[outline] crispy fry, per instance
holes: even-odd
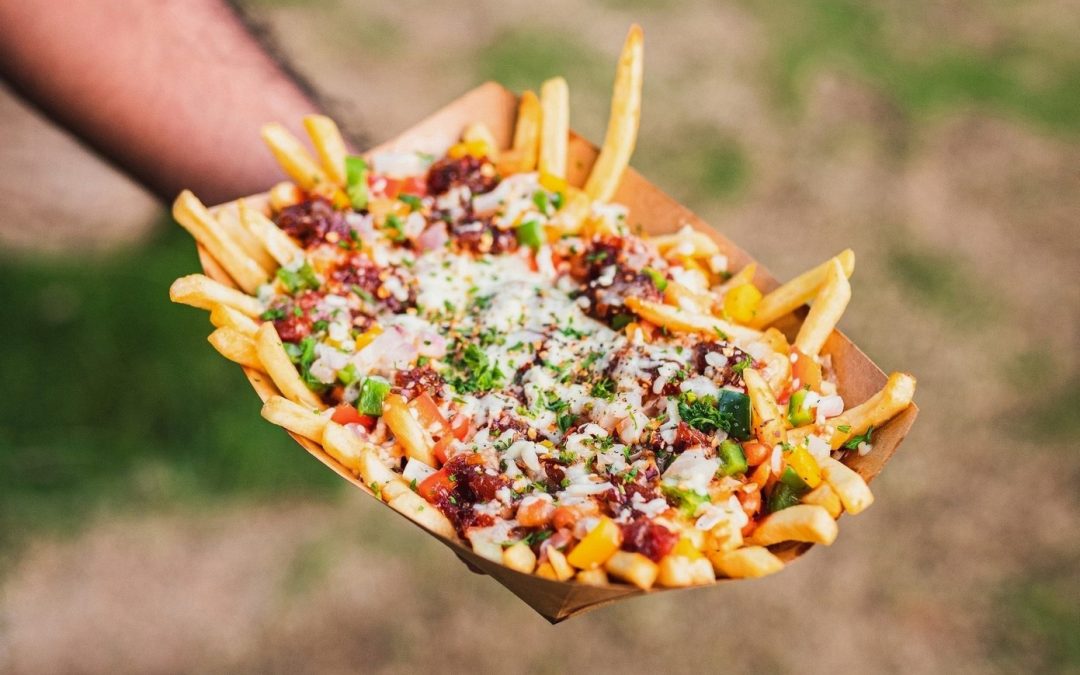
[[[218,226],[224,230],[227,236],[239,245],[242,250],[264,270],[268,273],[276,269],[277,265],[269,253],[258,239],[242,224],[238,208],[231,204],[225,207],[217,208],[211,213]]]
[[[828,482],[824,482],[802,497],[802,503],[821,506],[835,519],[841,515],[843,508],[842,503],[835,490],[830,486]]]
[[[258,324],[248,316],[233,308],[222,304],[217,304],[211,309],[210,316],[210,320],[213,325],[218,328],[228,328],[238,332],[252,339],[258,328]]]
[[[393,394],[386,397],[383,404],[383,419],[405,451],[406,455],[433,467],[438,465],[433,453],[434,443],[430,435],[413,415],[407,406],[405,399],[399,395]]]
[[[670,588],[709,584],[715,582],[715,575],[709,560],[703,557],[693,559],[680,555],[666,555],[660,562],[657,583],[662,586]]]
[[[561,77],[555,77],[544,82],[541,88],[540,101],[542,110],[541,115],[541,136],[538,160],[538,169],[542,175],[547,175],[562,179],[566,178],[569,131],[569,103],[567,82]]]
[[[240,200],[239,209],[241,220],[249,232],[260,241],[262,245],[276,263],[282,266],[288,265],[296,261],[298,257],[303,257],[303,249],[298,245],[270,219],[261,212],[249,206],[244,200]]]
[[[434,506],[406,487],[404,491],[388,499],[387,503],[393,508],[426,529],[447,539],[456,540],[457,534],[449,519]],[[404,481],[399,479],[400,483],[404,485]]]
[[[754,578],[761,577],[776,573],[783,569],[784,563],[766,548],[759,546],[751,546],[724,553],[712,554],[710,559],[716,572],[731,578]]]
[[[699,293],[676,281],[669,281],[664,291],[664,303],[674,306],[687,312],[705,315],[711,314],[714,302],[714,298],[710,295],[705,293]]]
[[[303,193],[295,184],[290,181],[283,181],[274,185],[269,191],[269,201],[272,213],[277,213],[285,208],[296,204],[303,200]]]
[[[321,400],[306,386],[286,352],[278,334],[272,323],[267,322],[262,324],[256,333],[255,342],[258,356],[267,373],[284,396],[299,404],[315,410],[321,410],[325,407]]]
[[[328,176],[310,155],[302,143],[283,126],[277,123],[263,125],[261,132],[262,138],[273,154],[284,171],[298,185],[306,191],[328,182]]]
[[[264,369],[257,355],[254,342],[252,338],[234,329],[224,327],[215,329],[207,339],[221,355],[230,360],[243,366],[263,371]]]
[[[473,122],[466,127],[462,134],[462,141],[468,144],[480,145],[485,149],[484,153],[492,162],[498,162],[500,155],[498,144],[489,128],[482,122]]]
[[[534,91],[528,90],[521,95],[513,139],[513,150],[519,154],[519,171],[526,172],[535,170],[537,164],[540,144],[541,122],[541,104]]]
[[[618,551],[609,558],[604,565],[604,569],[608,574],[632,584],[644,590],[650,589],[654,584],[659,573],[659,566],[643,554],[624,551]]]
[[[379,459],[374,449],[370,447],[366,447],[361,450],[357,467],[361,478],[367,485],[381,497],[381,486],[388,484],[398,479],[398,475],[384,465]]]
[[[256,298],[221,284],[201,274],[194,274],[176,279],[170,287],[170,301],[203,309],[211,310],[218,305],[227,306],[250,317],[258,317],[264,310],[263,305]]]
[[[748,540],[749,545],[766,546],[786,541],[796,541],[830,545],[836,538],[838,531],[837,523],[822,506],[799,504],[771,514],[762,520]]]
[[[745,284],[752,284],[757,270],[757,263],[751,262],[734,274],[726,281],[713,289],[713,293],[718,296],[722,296],[732,289]]]
[[[608,576],[605,570],[601,568],[591,570],[583,570],[578,572],[575,578],[578,583],[594,586],[604,586],[609,584]]]
[[[916,380],[911,374],[894,372],[889,377],[883,389],[862,404],[848,409],[840,415],[829,420],[828,426],[834,429],[830,442],[832,448],[837,449],[853,437],[864,434],[870,426],[880,426],[909,406],[913,398],[916,386]],[[812,424],[789,431],[789,438],[796,443],[804,443],[807,436],[819,431],[819,427]]]
[[[262,417],[274,424],[313,441],[321,443],[323,438],[323,434],[328,422],[328,418],[313,411],[309,408],[293,402],[281,396],[271,396],[264,404],[261,411]]]
[[[751,403],[754,415],[754,424],[758,438],[763,443],[770,447],[786,441],[785,417],[779,406],[768,383],[756,369],[746,368],[743,372],[743,377]]]
[[[575,576],[575,571],[563,553],[557,549],[552,547],[547,550],[548,563],[552,566],[556,580],[563,581],[568,580]]]
[[[792,279],[766,295],[761,301],[751,326],[758,328],[762,328],[772,323],[810,301],[817,294],[827,278],[831,264],[831,259]],[[855,257],[852,249],[846,249],[836,256],[844,270],[845,276],[850,277],[854,269]]]
[[[801,353],[810,356],[815,356],[819,353],[841,317],[851,297],[851,288],[840,262],[835,258],[830,261],[829,271],[825,281],[798,333],[794,345]]]
[[[502,550],[502,561],[503,565],[513,570],[527,574],[531,574],[534,570],[536,566],[537,558],[527,543],[522,540]]]
[[[304,116],[303,121],[306,130],[317,152],[323,169],[330,180],[340,186],[344,186],[346,181],[345,174],[345,160],[347,153],[346,145],[337,125],[331,118],[323,115],[312,114]]]
[[[739,326],[710,315],[688,312],[672,306],[628,296],[624,302],[629,309],[646,320],[675,332],[685,332],[702,333],[708,335],[719,335],[747,341],[752,341],[760,336],[759,331]]]
[[[232,239],[214,218],[203,204],[188,190],[184,190],[173,203],[173,216],[199,243],[205,247],[242,289],[249,293],[254,293],[260,285],[268,280],[269,276],[268,272],[249,256],[236,241]]]
[[[639,25],[633,24],[627,35],[617,67],[610,117],[604,143],[583,189],[594,200],[609,201],[617,189],[634,149],[639,126],[642,96],[643,70],[643,31]]]
[[[580,232],[590,212],[591,206],[590,199],[582,192],[571,187],[568,191],[567,198],[561,209],[555,214],[547,224],[545,230],[550,241],[556,241],[564,236],[576,234]]]
[[[853,515],[860,513],[871,505],[874,500],[873,495],[863,478],[853,470],[837,460],[830,458],[826,458],[821,467],[826,484],[833,489],[846,510]]]
[[[655,246],[660,254],[667,258],[678,256],[701,257],[707,257],[720,253],[719,247],[709,236],[704,233],[694,229],[687,225],[674,233],[649,237],[647,240]]]
[[[327,423],[323,433],[322,444],[325,451],[345,467],[356,473],[360,472],[361,457],[367,446],[353,431],[332,421]]]

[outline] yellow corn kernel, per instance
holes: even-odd
[[[702,553],[694,544],[690,539],[684,536],[680,538],[675,546],[669,554],[673,556],[682,556],[692,560],[703,557]]]
[[[569,563],[579,569],[594,569],[600,566],[605,562],[619,549],[622,537],[620,528],[611,518],[604,516],[592,531],[587,534],[570,553],[567,557]]]
[[[356,338],[355,343],[357,352],[369,344],[382,333],[382,329],[378,324],[374,324],[365,332]]]
[[[763,297],[762,293],[752,283],[746,283],[731,289],[724,297],[724,310],[727,315],[737,322],[745,324],[752,320]]]
[[[802,446],[798,446],[785,456],[785,461],[799,476],[811,488],[815,488],[821,484],[822,478],[821,470],[813,456],[809,454],[806,448]]]

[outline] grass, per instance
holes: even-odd
[[[316,462],[306,460],[291,439],[259,418],[259,403],[238,369],[220,358],[205,341],[210,328],[204,312],[169,304],[167,290],[173,278],[199,269],[190,239],[171,224],[148,246],[92,261],[66,259],[0,260],[0,301],[7,316],[0,326],[0,372],[4,373],[3,404],[0,408],[0,547],[10,547],[37,530],[72,531],[89,515],[100,508],[140,508],[198,502],[230,496],[328,496],[340,488],[342,482]]]
[[[977,281],[973,279],[962,260],[943,252],[923,248],[910,242],[895,245],[889,253],[887,261],[889,271],[918,305],[929,308],[956,325],[968,329],[981,327],[996,317],[996,306]]]
[[[992,651],[998,662],[1008,672],[1033,672],[1080,673],[1080,577],[1078,571],[1079,560],[1073,560],[1006,584],[996,600],[994,645]]]
[[[685,128],[674,138],[667,142],[651,143],[643,150],[640,166],[654,167],[648,173],[657,175],[663,183],[672,188],[672,193],[677,197],[694,201],[713,200],[721,202],[734,200],[742,194],[750,179],[752,167],[744,149],[736,138],[711,127],[699,124]]]
[[[544,80],[554,76],[563,75],[572,80],[572,88],[590,87],[595,83],[611,77],[609,70],[613,70],[605,59],[582,43],[555,29],[528,28],[500,33],[490,42],[478,50],[475,56],[478,75],[483,79],[495,80],[516,91],[532,88],[536,91]]]

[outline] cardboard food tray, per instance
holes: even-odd
[[[373,149],[366,154],[389,150],[420,150],[440,155],[458,139],[462,130],[469,122],[482,121],[489,127],[501,147],[509,147],[517,108],[517,96],[497,83],[490,82],[477,87],[392,140]],[[461,544],[433,534],[471,566],[497,580],[553,624],[602,605],[648,593],[659,593],[672,589],[655,588],[647,592],[622,583],[599,587],[548,580],[537,576],[520,573],[479,556]],[[647,234],[661,234],[675,231],[688,224],[715,240],[736,270],[753,260],[747,253],[715,231],[695,215],[631,169],[627,171],[613,200],[629,207],[631,226],[641,225]],[[834,332],[822,351],[832,356],[840,393],[848,407],[861,403],[883,387],[887,376],[843,334]],[[864,457],[852,456],[845,462],[869,482],[876,477],[904,439],[919,412],[914,404],[874,433],[874,450]],[[599,150],[577,134],[571,133],[568,167],[568,182],[582,186]],[[370,488],[311,441],[290,433],[302,447],[349,482],[371,495]],[[199,256],[206,275],[235,288],[235,284],[206,250],[199,246]],[[265,375],[245,367],[245,373],[259,397],[264,400],[278,392]],[[786,563],[809,551],[813,545],[793,542],[770,547]],[[779,283],[759,265],[755,282],[766,293]],[[251,206],[268,209],[267,195],[263,194],[244,199]],[[800,317],[790,317],[778,326],[792,337]],[[215,212],[237,209],[236,201],[214,207]]]

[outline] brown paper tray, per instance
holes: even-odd
[[[393,149],[430,151],[439,155],[456,140],[469,122],[482,121],[489,127],[502,148],[510,145],[518,97],[497,83],[490,82],[477,87],[396,137],[372,150],[368,154]],[[671,589],[655,588],[649,592],[621,584],[599,587],[553,581],[520,573],[478,556],[457,542],[432,534],[470,565],[496,579],[550,622],[556,623],[602,605],[648,593],[659,593]],[[709,235],[727,255],[734,270],[754,260],[749,255],[630,168],[625,175],[614,200],[630,207],[629,224],[642,226],[649,235],[673,232],[687,224]],[[886,375],[842,333],[835,331],[826,344],[823,352],[831,355],[837,375],[839,392],[850,407],[869,398],[885,385]],[[863,457],[850,457],[846,462],[869,482],[877,476],[903,440],[918,414],[915,404],[874,432],[874,451]],[[569,152],[568,181],[573,185],[583,185],[599,150],[572,131]],[[302,447],[349,482],[371,495],[371,490],[312,441],[290,433]],[[205,249],[199,246],[199,257],[206,275],[230,286],[236,285]],[[245,373],[262,401],[278,392],[262,373],[245,368]],[[789,543],[772,547],[773,552],[787,563],[811,549],[812,544]],[[754,281],[766,292],[779,284],[760,264]],[[268,198],[263,194],[244,199],[251,205],[265,209]],[[238,208],[235,201],[215,207],[215,211]],[[791,332],[799,323],[792,318],[784,328]]]

